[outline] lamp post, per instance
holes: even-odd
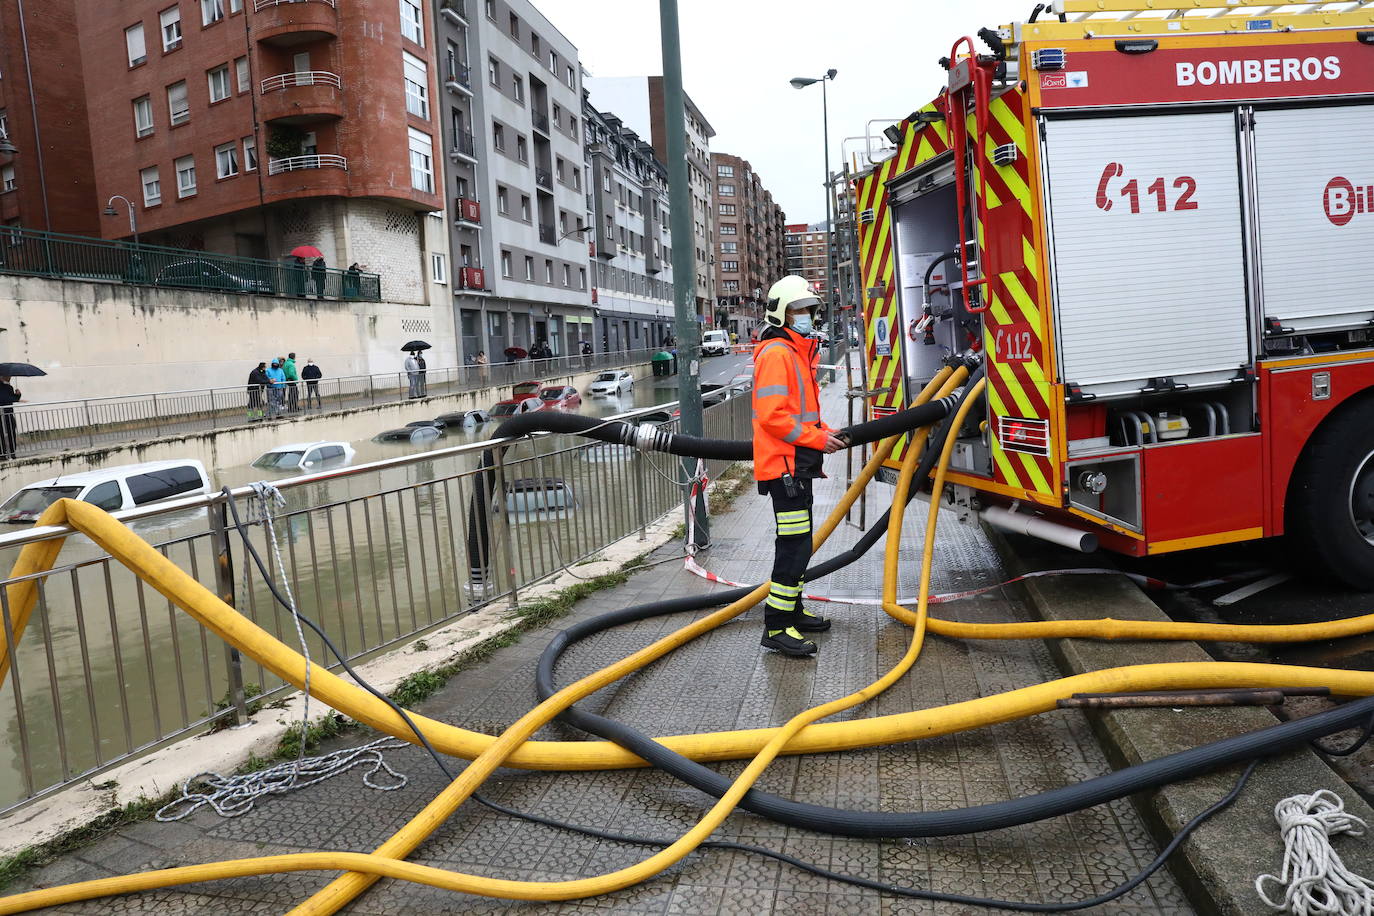
[[[832,67],[820,78],[797,77],[789,81],[792,88],[801,89],[819,82],[822,86],[823,112],[823,131],[825,178],[822,186],[825,191],[826,209],[826,231],[827,235],[826,252],[826,307],[825,311],[826,325],[830,338],[828,353],[828,361],[833,365],[835,358],[836,337],[834,315],[833,235],[828,134],[828,101],[826,89],[826,83],[833,80],[838,72]]]
[[[136,211],[132,204],[126,197],[117,194],[111,196],[103,213],[106,216],[117,216],[117,212],[114,207],[115,200],[123,201],[128,211],[129,217],[130,230],[133,237],[135,246],[139,246],[139,237],[136,224]]]

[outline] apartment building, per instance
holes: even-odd
[[[0,154],[0,223],[77,234],[98,235],[99,220],[94,181],[90,169],[91,149],[82,62],[76,35],[76,0],[20,1],[0,4],[0,127],[17,152]]]
[[[827,223],[823,221],[811,224],[787,224],[785,228],[786,236],[786,255],[787,273],[801,276],[808,280],[824,299],[828,282],[826,265],[830,234]]]
[[[695,301],[699,319],[710,326],[714,323],[716,238],[712,196],[714,178],[710,163],[710,140],[715,131],[691,99],[684,94],[686,130],[685,145],[692,201],[693,245],[695,256]],[[598,106],[615,113],[640,136],[649,136],[656,155],[663,162],[668,162],[663,85],[662,76],[589,78],[585,82]]]
[[[593,228],[588,237],[591,243],[595,319],[599,345],[609,349],[630,349],[661,345],[670,332],[675,315],[667,169],[654,153],[653,147],[612,113],[598,111],[584,91],[583,112],[586,171],[589,178],[587,225]]]
[[[482,350],[492,362],[503,361],[506,348],[529,349],[542,339],[557,356],[579,352],[580,341],[593,339],[585,198],[587,183],[582,146],[581,70],[576,49],[534,6],[524,0],[440,0],[435,4],[443,83],[443,124],[448,215],[455,266],[452,295],[463,357],[468,363]]]
[[[381,275],[386,298],[407,302],[427,302],[436,258],[446,258],[445,234],[433,232],[423,214],[441,209],[432,12],[419,0],[126,0],[118,4],[79,3],[76,27],[92,147],[100,153],[89,163],[99,204],[117,193],[132,201],[143,242],[277,259],[299,245],[314,245],[334,268],[356,263]],[[131,234],[123,209],[100,220],[101,234],[114,239]]]
[[[761,325],[763,320],[762,303],[769,287],[785,274],[785,216],[748,161],[726,153],[712,152],[711,158],[714,174],[713,206],[718,242],[715,265],[716,299],[716,324],[743,337]]]

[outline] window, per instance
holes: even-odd
[[[493,146],[499,151],[505,151],[505,135],[503,126],[499,124],[493,124]]]
[[[519,31],[520,21],[518,17],[515,13],[511,13],[509,17],[509,32],[511,37],[518,41],[519,39]]]
[[[528,150],[526,138],[521,135],[517,135],[517,158],[522,162],[528,162]]]
[[[160,180],[158,167],[154,166],[140,170],[140,175],[143,197],[145,208],[160,204],[161,200]]]
[[[523,79],[516,75],[513,79],[513,96],[516,101],[523,104],[524,100],[524,86]]]
[[[209,97],[212,104],[230,98],[231,88],[228,65],[222,65],[207,72],[209,91]]]
[[[719,206],[719,215],[732,216],[736,215],[736,204],[722,203]]]
[[[145,95],[133,101],[134,118],[137,137],[144,137],[150,135],[154,132],[153,111],[150,97]]]
[[[403,52],[404,83],[406,98],[406,108],[408,112],[424,119],[428,119],[428,85],[426,64],[423,60],[407,52]]]
[[[582,191],[581,175],[579,167],[573,167],[572,172],[573,186],[576,191]]]
[[[494,21],[496,12],[495,0],[485,0],[485,10],[486,16]]]
[[[562,285],[565,287],[570,287],[571,283],[571,268],[569,264],[565,263],[562,266]]]
[[[245,171],[256,171],[258,167],[255,138],[253,137],[245,137],[242,141]]]
[[[126,485],[135,505],[141,505],[202,488],[207,484],[200,471],[190,466],[181,466],[131,476],[126,479]]]
[[[126,45],[128,56],[128,66],[133,67],[146,62],[146,48],[143,24],[141,22],[125,29]]]
[[[203,27],[223,19],[225,15],[224,0],[201,0],[202,22]]]
[[[576,137],[578,124],[576,116],[569,115],[568,124],[569,133]]]
[[[437,284],[447,284],[447,280],[445,256],[441,253],[432,253],[430,261],[431,265],[431,274],[433,282]]]
[[[7,192],[15,190],[17,186],[15,166],[11,164],[0,167],[0,191]]]
[[[451,41],[447,41],[446,46],[445,58],[446,64],[446,75],[448,80],[453,81],[457,81],[459,72],[459,53],[457,45]]]
[[[489,57],[488,66],[488,72],[490,84],[499,88],[500,82],[500,63],[493,57]]]
[[[498,186],[497,193],[498,212],[502,214],[509,214],[509,194],[505,187]]]
[[[409,127],[409,144],[412,188],[429,193],[434,193],[432,138],[423,132]]]
[[[534,259],[531,255],[524,258],[525,279],[531,281],[534,279]]]
[[[729,223],[722,223],[720,226],[720,234],[725,235],[737,235],[737,224]]]
[[[735,196],[735,186],[732,184],[722,184],[718,185],[719,196]]]
[[[216,160],[216,176],[220,179],[236,176],[239,172],[237,145],[233,142],[217,146],[214,151]]]
[[[194,159],[192,156],[186,156],[175,160],[174,165],[176,171],[178,186],[178,198],[184,198],[194,195],[197,189]]]
[[[575,88],[576,75],[573,67],[569,65],[566,68],[566,77],[565,81],[567,86],[570,88]]]
[[[108,480],[92,488],[82,500],[92,504],[107,511],[115,511],[123,507],[123,496],[117,480]]]
[[[530,44],[532,56],[537,60],[542,59],[542,47],[540,37],[531,31],[531,42]]]
[[[423,47],[423,14],[419,0],[400,0],[400,17],[402,36]]]
[[[562,109],[560,105],[555,102],[552,106],[552,120],[555,126],[562,127]]]
[[[181,81],[167,87],[167,94],[169,114],[169,120],[172,125],[177,125],[189,121],[189,104],[187,94],[187,89],[185,81]]]
[[[508,278],[512,278],[512,270],[511,255],[509,251],[502,250],[501,255],[501,266],[502,276]]]
[[[550,49],[549,53],[548,64],[550,70],[556,74],[558,71],[558,58],[557,54],[554,50]]]
[[[738,272],[739,268],[739,262],[734,260],[723,260],[721,263],[721,267],[722,271],[731,273]]]
[[[556,166],[555,171],[558,179],[561,181],[565,181],[565,161],[560,157],[556,157]]]
[[[587,276],[587,272],[585,268],[579,268],[579,289],[584,290],[586,289]]]
[[[243,0],[230,0],[229,5],[229,12],[232,14],[240,12],[243,10]]]
[[[163,49],[164,53],[168,52],[180,47],[182,39],[181,22],[179,6],[173,6],[159,13]]]
[[[717,166],[717,176],[723,178],[734,178],[734,169],[732,165],[721,164]]]
[[[236,75],[236,84],[237,92],[242,93],[249,91],[251,89],[250,76],[249,59],[245,56],[237,58],[234,62]]]
[[[521,218],[528,223],[531,219],[531,202],[528,195],[521,195]]]
[[[721,242],[721,252],[724,254],[736,254],[738,250],[738,243],[734,242]]]
[[[545,283],[552,285],[554,281],[553,268],[553,262],[549,259],[544,260],[545,274]]]

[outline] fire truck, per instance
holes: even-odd
[[[872,416],[902,408],[952,355],[980,350],[988,381],[985,410],[956,434],[951,500],[962,514],[1073,545],[1140,556],[1285,535],[1333,576],[1359,589],[1374,590],[1374,3],[1277,6],[1267,0],[1054,0],[1022,22],[959,39],[941,62],[948,81],[935,99],[885,131],[897,149],[853,182],[862,291]]]

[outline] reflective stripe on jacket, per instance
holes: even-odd
[[[820,420],[816,369],[818,362],[818,342],[785,329],[772,333],[756,345],[754,352],[753,422],[754,478],[759,481],[776,479],[785,474],[797,475],[797,448],[823,450],[831,429]]]

